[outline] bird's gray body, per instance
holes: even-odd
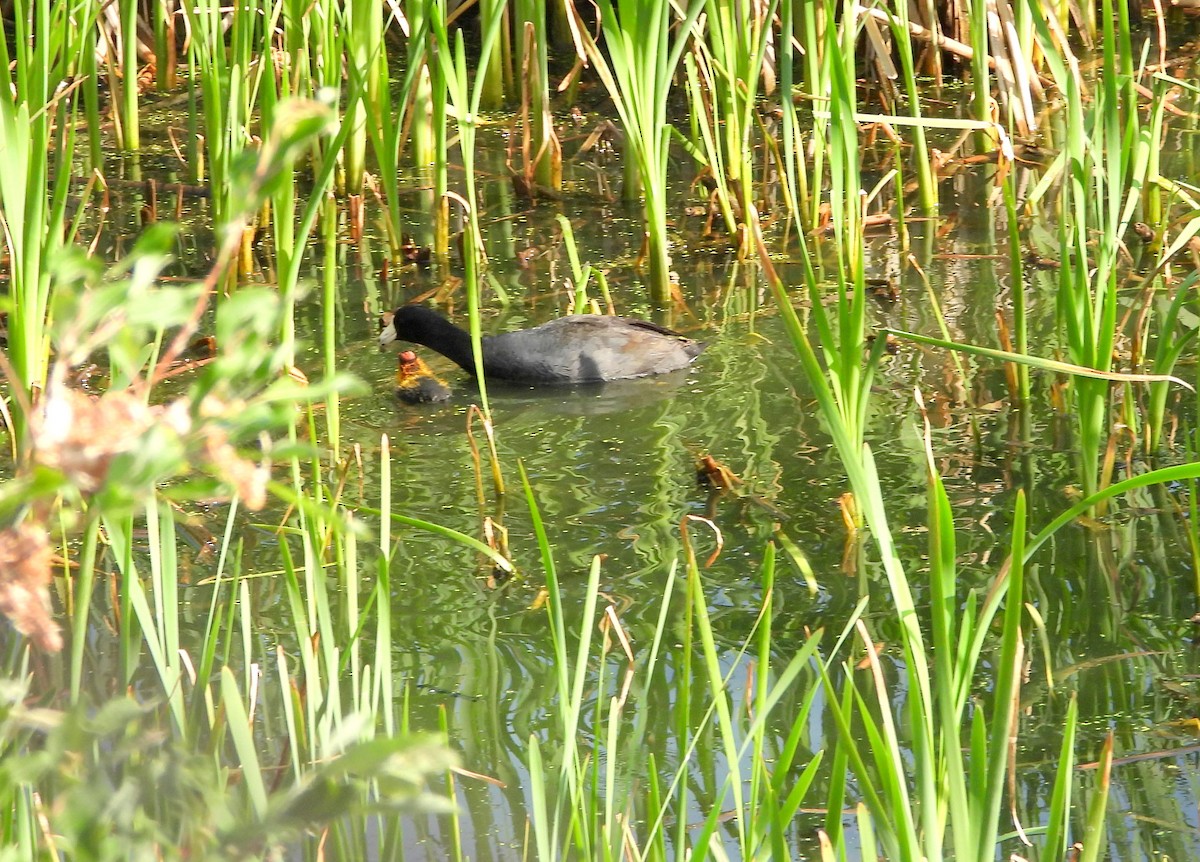
[[[537,327],[482,337],[482,352],[485,376],[490,379],[537,383],[582,383],[635,378],[684,369],[704,350],[705,344],[685,337],[673,331],[639,319],[592,315],[574,315],[560,318]],[[379,339],[382,346],[395,340],[416,342],[439,352],[473,375],[475,370],[469,334],[432,311],[418,305],[399,308]]]

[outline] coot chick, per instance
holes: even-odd
[[[396,394],[403,401],[410,404],[438,402],[448,400],[451,396],[451,389],[431,371],[423,361],[412,351],[404,351],[398,355],[398,367],[396,377]]]
[[[685,369],[707,346],[664,327],[637,319],[597,315],[577,315],[564,317],[533,328],[482,337],[483,368],[486,378],[529,383],[562,384],[597,382],[642,377]],[[398,339],[425,345],[449,358],[472,375],[475,371],[469,333],[426,307],[411,305],[398,308],[379,338],[381,348]]]

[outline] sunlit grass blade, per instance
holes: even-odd
[[[229,668],[223,668],[221,674],[221,702],[228,717],[228,731],[241,764],[242,781],[256,816],[261,817],[265,816],[267,809],[266,785],[260,767],[257,748],[254,741],[248,712],[244,704],[233,673]]]
[[[1105,381],[1139,383],[1173,383],[1193,391],[1193,386],[1185,380],[1169,374],[1145,374],[1108,371],[1040,357],[976,345],[966,344],[884,327],[883,331],[914,342],[984,357],[1000,361],[1011,362],[1045,371]]]

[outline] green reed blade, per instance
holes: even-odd
[[[1070,833],[1072,788],[1075,768],[1075,744],[1078,719],[1078,695],[1072,692],[1069,700],[1059,758],[1047,818],[1047,831],[1043,845],[1051,858],[1061,858],[1068,852],[1067,837]]]
[[[1095,862],[1107,856],[1105,838],[1107,830],[1106,823],[1107,806],[1110,794],[1111,773],[1113,761],[1114,734],[1110,730],[1102,747],[1096,774],[1096,785],[1095,794],[1087,807],[1086,823],[1079,841],[1083,846],[1079,856],[1080,862]]]
[[[1000,813],[1004,803],[1003,797],[1006,786],[1011,733],[1022,670],[1019,664],[1023,648],[1021,627],[1024,597],[1024,570],[1026,530],[1026,508],[1024,491],[1019,489],[1014,506],[1010,548],[1010,560],[1000,649],[995,668],[996,680],[992,691],[994,706],[987,748],[985,794],[977,799],[981,804],[981,811],[973,820],[979,827],[978,842],[974,857],[979,859],[994,858]],[[972,757],[972,770],[983,769],[983,759]]]
[[[122,121],[119,128],[124,149],[133,152],[140,149],[138,82],[138,36],[139,3],[135,0],[120,0],[119,5],[121,44],[121,59],[123,80],[121,85],[122,107]]]
[[[626,133],[626,172],[639,178],[640,190],[627,184],[623,193],[627,199],[642,194],[649,251],[648,286],[652,301],[664,304],[670,296],[669,251],[666,211],[666,178],[670,134],[665,110],[674,74],[687,42],[687,36],[703,9],[703,0],[691,0],[682,11],[678,34],[672,41],[669,35],[672,11],[670,5],[649,0],[620,0],[616,8],[610,0],[599,0],[600,22],[607,50],[601,51],[575,10],[575,31],[587,56],[608,91]]]
[[[1064,526],[1074,521],[1099,503],[1119,496],[1127,492],[1157,484],[1163,484],[1200,478],[1200,462],[1196,462],[1152,470],[1115,483],[1084,498],[1059,514],[1030,540],[1025,549],[1025,561],[1029,561],[1037,550]]]

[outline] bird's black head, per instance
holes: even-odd
[[[405,305],[394,311],[391,322],[385,326],[379,338],[381,349],[385,349],[394,342],[403,341],[424,345],[443,355],[469,371],[473,368],[473,361],[470,335],[433,310],[419,305]]]
[[[430,327],[445,321],[436,313],[420,305],[406,305],[396,309],[389,320],[385,320],[379,338],[380,349],[383,350],[396,341],[404,341],[424,344],[426,334],[430,331]]]

